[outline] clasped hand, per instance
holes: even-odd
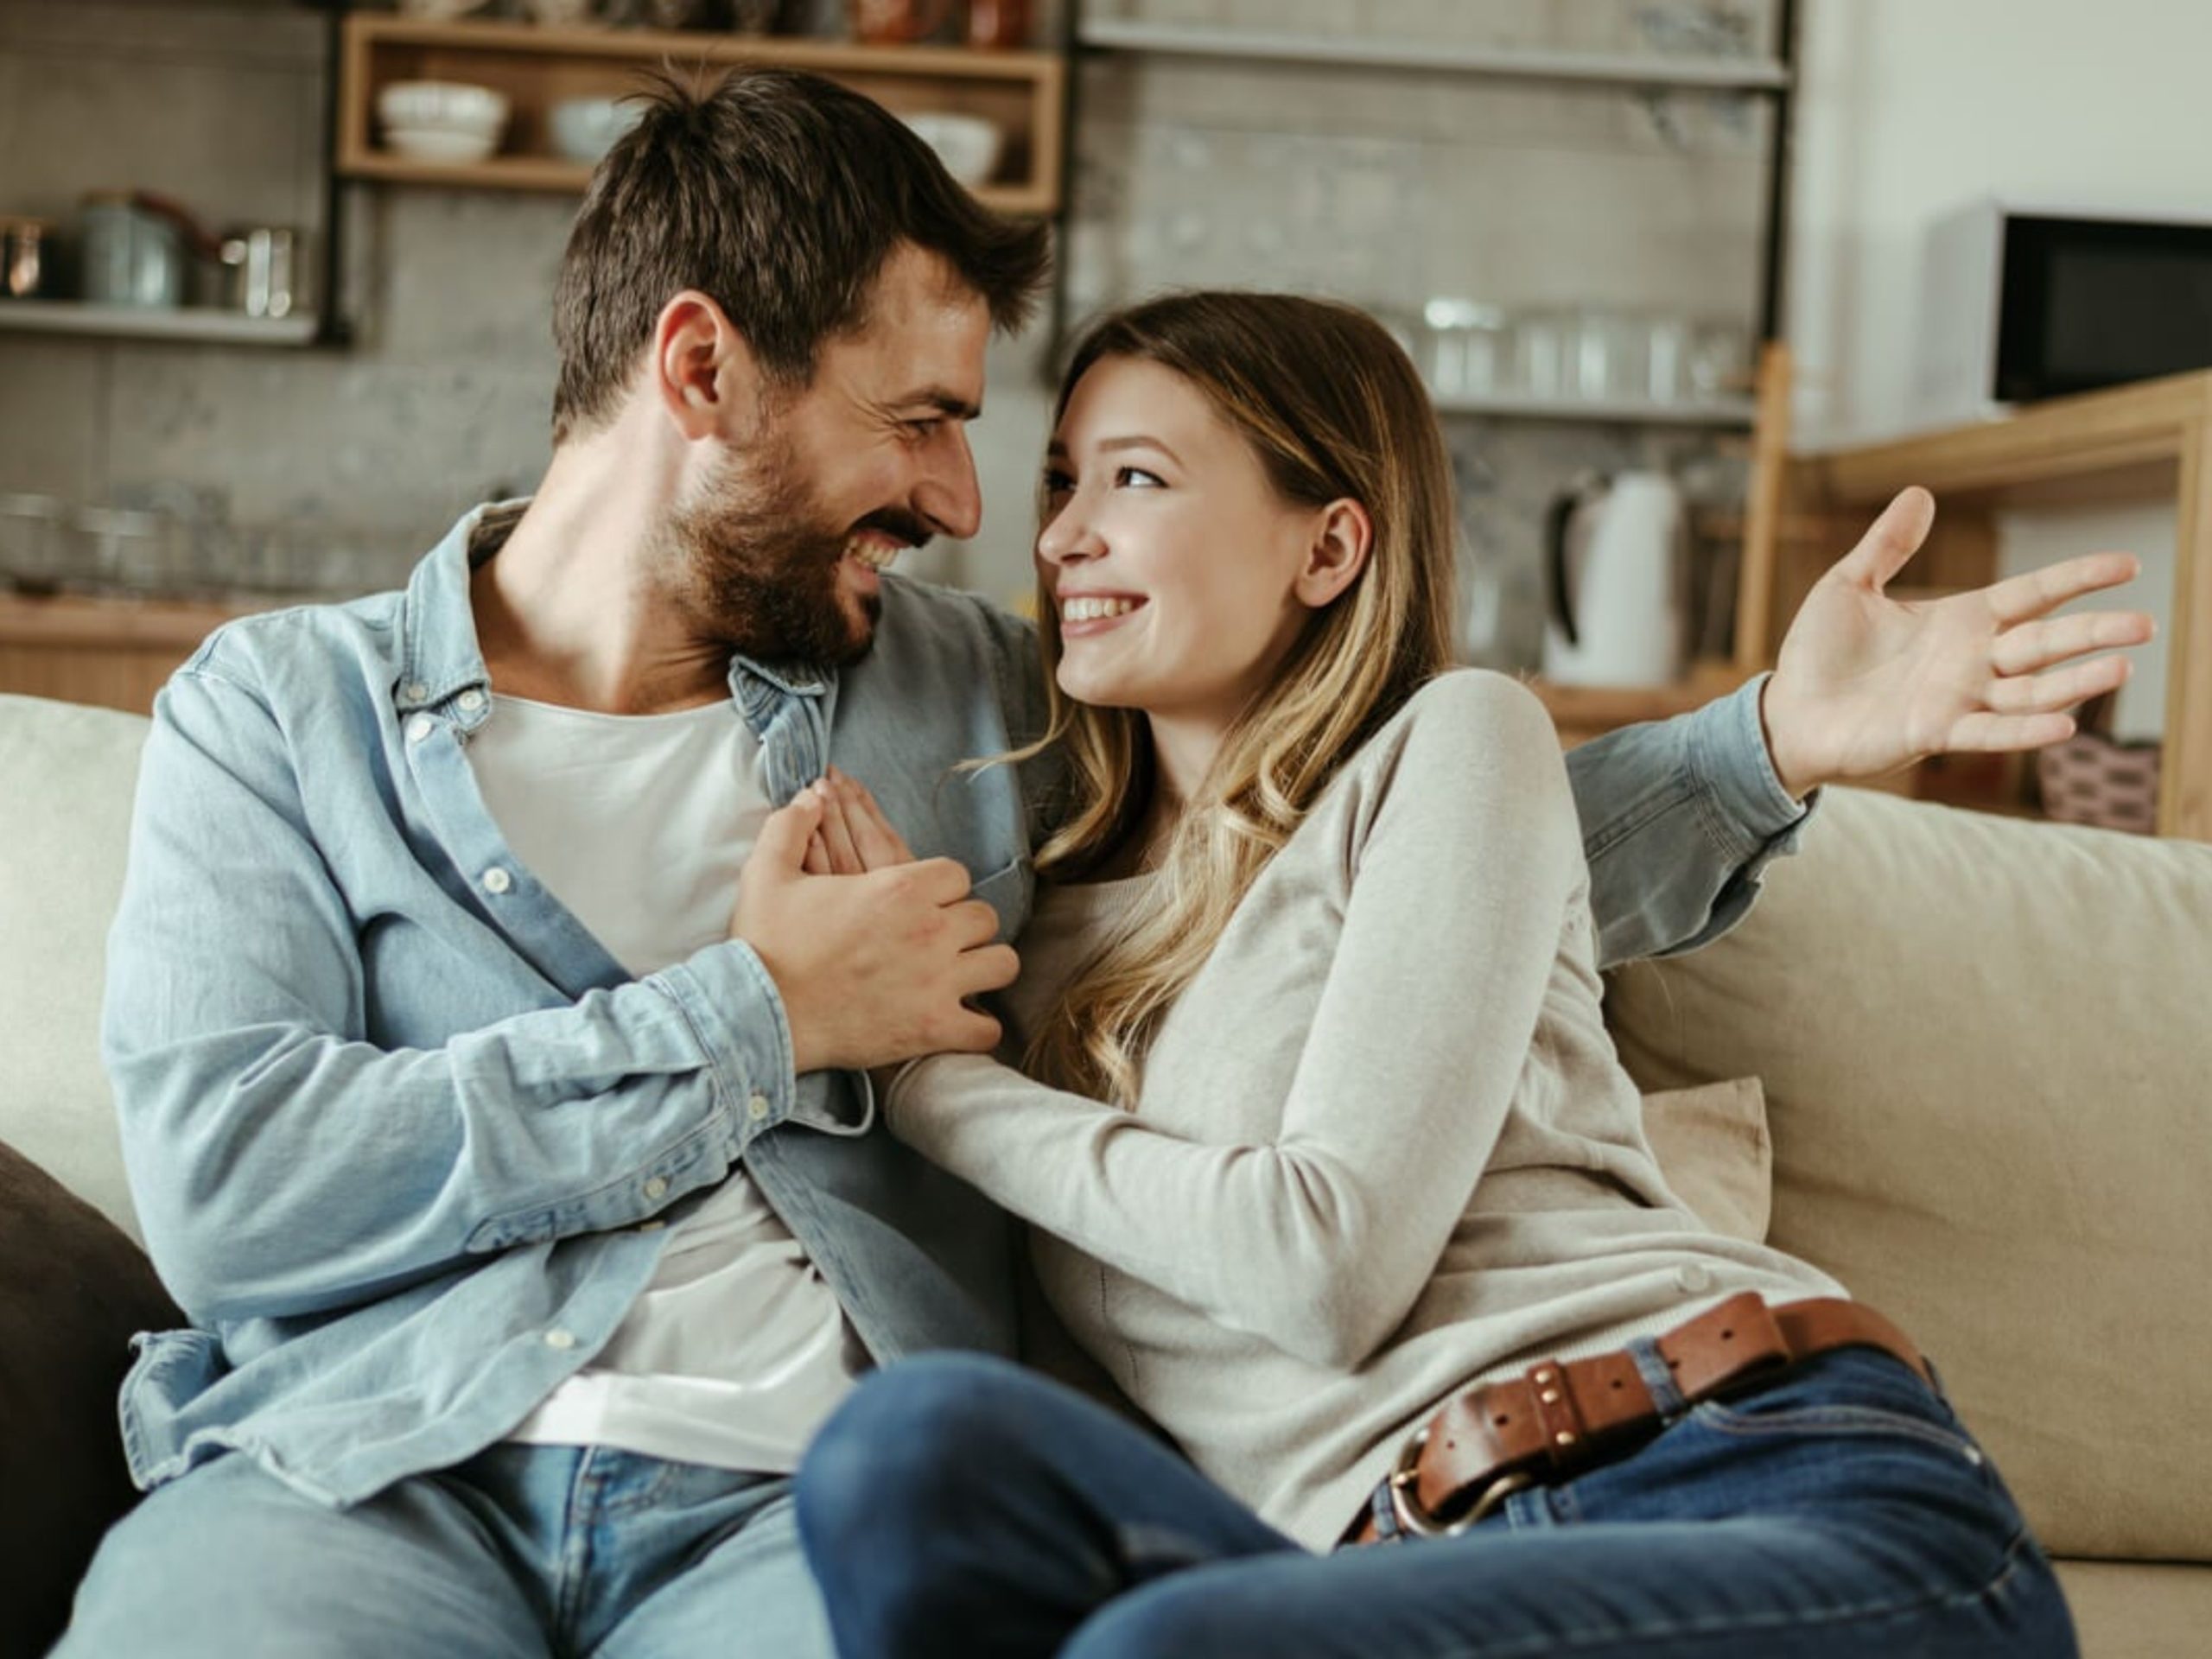
[[[969,1006],[966,1000],[1011,984],[1020,966],[1013,948],[996,943],[999,918],[991,906],[970,898],[968,871],[951,859],[916,860],[865,790],[835,770],[769,817],[741,874],[730,934],[751,945],[778,986],[791,1033],[795,1071],[876,1066],[935,1052],[990,1052],[1001,1036],[998,1020]]]

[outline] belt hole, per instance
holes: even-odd
[[[1720,1334],[1721,1340],[1726,1341],[1732,1340],[1733,1334],[1732,1330],[1724,1330]]]
[[[1510,1421],[1510,1414],[1499,1414],[1493,1419],[1495,1427],[1503,1427],[1508,1425]]]
[[[1617,1391],[1624,1387],[1622,1379],[1616,1378],[1611,1381],[1611,1387]]]

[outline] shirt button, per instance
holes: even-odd
[[[512,880],[509,873],[504,868],[493,867],[486,872],[483,877],[483,886],[493,894],[503,894],[508,892],[512,885]]]
[[[644,1195],[649,1199],[657,1199],[667,1192],[668,1182],[663,1178],[656,1176],[647,1179],[643,1185]]]
[[[435,728],[435,722],[429,715],[417,715],[409,724],[406,734],[409,742],[418,744],[426,740]]]
[[[549,1347],[563,1351],[572,1349],[576,1344],[576,1338],[574,1333],[563,1328],[556,1327],[544,1332],[543,1341]]]
[[[764,1121],[770,1116],[772,1109],[770,1101],[762,1094],[755,1093],[750,1098],[747,1103],[748,1116],[754,1122]]]
[[[1675,1275],[1677,1285],[1683,1291],[1689,1294],[1701,1294],[1713,1288],[1715,1281],[1714,1276],[1710,1268],[1701,1263],[1691,1263],[1677,1268]]]
[[[408,703],[419,703],[428,697],[429,689],[426,683],[418,681],[408,683],[403,689],[403,697]]]
[[[483,691],[473,688],[461,693],[457,700],[458,705],[464,711],[474,713],[482,709],[486,702]]]

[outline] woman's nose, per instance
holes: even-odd
[[[1103,548],[1083,514],[1077,511],[1076,500],[1071,496],[1049,518],[1039,532],[1037,546],[1038,556],[1054,566],[1097,555]]]

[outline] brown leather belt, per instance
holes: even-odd
[[[1569,1477],[1624,1452],[1665,1425],[1663,1417],[1631,1354],[1623,1350],[1573,1362],[1541,1361],[1517,1379],[1480,1385],[1456,1396],[1409,1438],[1384,1486],[1401,1531],[1418,1537],[1454,1533],[1471,1526],[1517,1491]],[[1934,1386],[1927,1364],[1910,1340],[1882,1315],[1858,1303],[1837,1299],[1809,1300],[1770,1307],[1756,1292],[1741,1293],[1656,1338],[1656,1346],[1685,1400],[1694,1403],[1751,1383],[1808,1357],[1847,1346],[1868,1346],[1889,1352]],[[1371,1543],[1378,1535],[1373,1505],[1345,1537],[1352,1544]]]

